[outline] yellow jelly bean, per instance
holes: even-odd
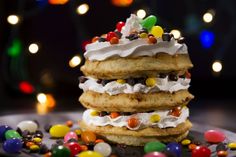
[[[229,148],[235,150],[236,148],[236,142],[231,142],[233,143],[229,143],[228,146]]]
[[[142,38],[147,38],[148,36],[148,34],[146,33],[143,33],[139,34],[139,37]]]
[[[40,149],[38,145],[32,145],[31,147],[30,145],[30,150],[33,151],[38,151]]]
[[[148,80],[147,78],[145,82],[146,84],[146,85],[150,87],[155,86],[156,82],[156,79],[154,78],[148,78]]]
[[[57,124],[58,125],[54,125],[50,128],[49,132],[51,136],[51,137],[56,138],[61,138],[65,136],[70,130],[70,128],[69,127],[65,125]]]
[[[123,79],[119,79],[115,82],[122,84],[126,83],[127,82]]]
[[[183,145],[189,145],[191,142],[192,141],[188,139],[184,139],[181,143]]]
[[[157,26],[153,26],[150,33],[154,35],[155,37],[160,38],[162,37],[162,35],[164,32],[162,28],[163,27]]]
[[[81,135],[82,131],[79,129],[77,129],[73,131],[78,135]]]
[[[98,116],[99,114],[99,112],[95,110],[94,110],[90,112],[90,115],[93,116]]]
[[[94,151],[83,151],[83,152],[77,155],[77,157],[102,157],[104,156],[99,153]]]
[[[152,123],[156,123],[160,121],[161,117],[157,114],[153,114],[150,118],[150,120]]]
[[[37,143],[39,143],[43,140],[41,138],[35,137],[37,138],[33,138],[33,141]]]

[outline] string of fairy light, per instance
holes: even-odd
[[[22,93],[29,94],[36,93],[36,98],[38,102],[37,105],[37,109],[38,113],[42,114],[46,113],[51,110],[55,107],[56,101],[52,95],[47,93],[40,92],[28,81],[23,79],[18,85],[19,89]],[[201,27],[200,31],[195,34],[199,34],[199,39],[201,44],[204,49],[211,49],[214,44],[215,40],[215,33],[207,29],[210,26],[212,26],[216,15],[215,10],[210,8],[206,10],[206,12],[202,15],[202,19],[194,19],[194,16],[190,17],[193,19],[186,19],[192,21],[200,21],[206,27]],[[9,46],[6,51],[8,56],[13,58],[19,55],[22,50],[22,42],[17,38],[13,38],[10,42]],[[23,21],[23,17],[19,14],[10,14],[6,19],[9,24],[12,25],[12,28],[16,27]],[[37,42],[30,42],[26,45],[28,53],[34,55],[41,52],[41,45],[40,41]],[[90,7],[88,3],[79,3],[75,8],[74,12],[79,16],[83,16],[90,11]],[[151,6],[144,8],[137,8],[132,12],[135,14],[141,19],[143,19],[149,14],[153,13],[155,10],[151,10]],[[69,59],[68,62],[69,67],[74,68],[78,67],[82,61],[81,53],[79,53]],[[112,5],[119,7],[127,7],[133,4],[135,2],[132,0],[110,0]],[[222,62],[221,62],[220,58],[216,58],[216,59],[212,64],[212,71],[215,73],[220,73],[223,68]],[[63,5],[69,2],[69,0],[37,0],[37,2],[46,2],[51,5]],[[177,39],[182,36],[182,32],[177,28],[172,27],[175,28],[169,31],[175,36],[173,37]],[[90,41],[84,41],[82,48]],[[188,31],[184,30],[183,34],[187,34]],[[195,25],[190,22],[191,27]],[[156,16],[160,19],[162,18]],[[189,30],[194,30],[193,28]],[[213,76],[218,76],[217,74]]]

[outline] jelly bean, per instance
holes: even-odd
[[[17,138],[23,138],[21,136],[17,131],[13,130],[9,130],[5,132],[5,137],[6,139]]]
[[[79,157],[103,157],[102,154],[98,153],[99,152],[89,151],[85,151],[76,156]]]
[[[96,36],[92,38],[92,43],[98,41],[100,37]]]
[[[79,144],[75,142],[70,142],[72,143],[67,143],[66,145],[69,149],[71,153],[71,155],[69,156],[73,157],[78,154],[81,150],[81,148]]]
[[[81,136],[82,131],[79,129],[77,129],[73,131],[79,136],[80,134]]]
[[[146,85],[150,87],[155,86],[156,82],[156,79],[154,78],[148,78],[148,80],[147,78],[145,82],[146,84]]]
[[[51,136],[51,137],[56,138],[61,138],[65,136],[70,130],[70,128],[69,127],[65,125],[57,124],[58,125],[54,125],[50,128],[49,132]]]
[[[46,144],[41,144],[40,147],[39,153],[41,154],[45,154],[49,152],[50,151]]]
[[[156,152],[154,151],[160,152],[165,150],[166,149],[166,145],[160,142],[156,141],[152,142],[149,142],[145,144],[144,149],[145,153]]]
[[[134,117],[130,117],[132,118],[128,119],[128,127],[131,128],[136,128],[140,123],[139,119],[138,119]]]
[[[8,153],[18,153],[22,148],[22,141],[20,139],[16,138],[11,138],[13,139],[8,139],[4,142],[3,147],[4,151]]]
[[[98,152],[104,156],[105,157],[109,156],[111,154],[112,150],[111,146],[108,144],[104,142],[101,142],[97,144],[94,146],[94,151]]]
[[[112,119],[119,117],[121,115],[117,112],[112,112],[111,111],[110,116]]]
[[[218,151],[217,154],[218,157],[227,157],[228,153],[227,151]]]
[[[226,137],[224,133],[220,131],[216,130],[209,130],[205,132],[204,135],[206,141],[212,143],[219,143],[224,141]]]
[[[162,153],[158,152],[151,152],[153,153],[149,153],[145,155],[143,156],[145,157],[166,157],[166,155]]]
[[[69,149],[64,146],[60,145],[55,147],[52,149],[52,157],[70,157],[70,153],[71,154]]]
[[[71,128],[73,125],[73,121],[69,120],[67,122],[66,120],[66,125]]]
[[[30,142],[30,141],[26,143],[26,147],[30,148],[30,147],[36,143],[32,142]]]
[[[117,79],[116,82],[122,84],[126,83],[127,82],[123,79]]]
[[[74,132],[68,132],[64,137],[64,143],[68,142],[70,139],[74,139],[78,140],[78,137],[76,133]]]
[[[169,115],[176,116],[174,117],[179,117],[180,116],[182,112],[181,111],[181,107],[176,107],[170,111]]]
[[[210,149],[204,146],[197,146],[192,152],[192,157],[210,157],[211,156],[211,152]]]
[[[38,124],[36,122],[28,120],[29,121],[23,121],[17,124],[17,128],[18,128],[22,131],[27,130],[32,133],[34,133],[38,128]]]
[[[5,139],[5,132],[9,130],[13,130],[12,129],[10,126],[6,125],[1,125],[0,128],[0,141],[4,141]]]
[[[232,142],[228,144],[228,147],[233,150],[236,150],[236,142]]]
[[[34,139],[33,137],[33,142],[38,143],[39,143],[43,140],[41,138],[35,137]]]
[[[81,151],[87,151],[88,150],[88,146],[84,145],[79,146],[81,147]]]
[[[189,144],[188,147],[189,150],[193,150],[198,146],[195,144]]]
[[[92,110],[90,113],[91,116],[98,116],[99,114],[99,112],[95,110]]]
[[[157,39],[155,37],[151,36],[148,37],[148,42],[149,44],[153,44],[157,43]]]
[[[156,24],[157,20],[156,16],[152,15],[151,15],[147,17],[141,22],[142,27],[148,29],[149,30]]]
[[[41,149],[40,148],[39,146],[34,144],[35,145],[31,145],[29,148],[31,152],[37,152]]]
[[[217,152],[220,151],[224,150],[225,151],[228,149],[226,145],[227,144],[221,143],[220,143],[216,146],[216,150]]]
[[[119,32],[123,29],[122,28],[125,24],[125,23],[121,21],[116,24],[116,28]]]
[[[86,143],[87,144],[95,142],[96,138],[96,136],[93,132],[89,131],[84,131],[83,133],[82,131],[81,137],[82,141]]]
[[[187,145],[191,144],[191,140],[187,139],[185,139],[180,143],[183,145]]]
[[[150,116],[150,122],[155,123],[159,122],[161,118],[160,115],[156,114],[154,114]]]
[[[99,139],[95,140],[95,142],[96,144],[101,142],[105,142],[104,141],[103,139]]]
[[[141,38],[147,38],[148,36],[148,34],[146,33],[140,33],[139,36]]]
[[[52,157],[52,153],[50,152],[49,152],[43,155],[45,156],[42,157]]]
[[[110,40],[110,44],[114,45],[112,44],[118,44],[119,42],[119,38],[117,37],[112,37]]]
[[[151,29],[150,33],[154,35],[155,37],[160,38],[162,37],[162,35],[164,32],[162,28],[163,27],[157,26],[153,26]]]
[[[171,152],[177,156],[177,157],[181,157],[182,155],[181,156],[182,150],[182,148],[180,144],[175,142],[174,142],[167,144],[166,149],[166,150]]]
[[[114,32],[109,32],[107,35],[106,39],[108,40],[106,41],[110,41],[112,37],[117,37],[118,38],[117,34]]]

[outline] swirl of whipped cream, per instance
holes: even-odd
[[[185,122],[186,120],[189,116],[189,110],[186,106],[181,109],[181,113],[179,117],[176,117],[168,114],[170,110],[162,110],[156,111],[149,113],[138,113],[131,115],[127,116],[123,116],[123,115],[116,118],[112,119],[109,115],[101,117],[99,116],[95,116],[91,115],[91,112],[95,111],[91,109],[87,109],[83,114],[83,118],[82,116],[83,121],[89,125],[101,126],[112,125],[110,126],[121,127],[126,127],[131,130],[136,130],[149,127],[155,127],[164,128],[171,127],[175,127],[179,124]],[[134,128],[129,127],[128,123],[128,119],[132,118],[130,117],[136,117],[140,122],[138,126]],[[150,119],[152,115],[159,115],[160,117],[160,121],[156,122],[152,122]]]
[[[100,93],[107,93],[110,95],[114,95],[122,93],[135,93],[139,92],[144,93],[154,92],[163,91],[172,92],[170,93],[180,90],[187,89],[189,88],[191,79],[184,78],[180,78],[176,81],[169,81],[168,76],[164,78],[156,78],[156,83],[153,87],[149,87],[140,83],[136,84],[133,86],[132,86],[127,83],[121,84],[115,81],[112,81],[108,83],[104,86],[101,84],[97,83],[97,79],[91,78],[92,77],[87,77],[88,80],[83,83],[80,83],[79,86],[83,91],[86,91],[91,90]]]

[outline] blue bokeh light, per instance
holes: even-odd
[[[203,30],[200,34],[200,39],[202,47],[207,48],[211,48],[214,43],[215,39],[215,36],[213,32],[207,30]]]

